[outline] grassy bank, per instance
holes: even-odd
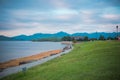
[[[13,74],[2,79],[0,79],[1,80],[119,80],[120,78],[120,42],[116,41],[99,41],[95,42],[85,42],[80,44],[76,44],[74,47],[74,48],[70,53],[57,58],[53,60],[47,62],[41,65],[39,65],[35,67],[31,68],[27,70],[26,74],[21,73],[23,72],[16,73],[18,74]]]

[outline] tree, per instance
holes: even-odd
[[[87,36],[85,36],[84,39],[84,41],[88,41],[89,40]]]
[[[107,36],[107,40],[113,40],[113,38],[109,36],[108,38]]]
[[[114,37],[113,40],[118,40],[118,38],[116,37]]]
[[[76,40],[72,40],[73,43],[77,43],[77,41]]]
[[[73,39],[69,36],[66,36],[61,39],[63,41],[71,41]]]
[[[89,40],[93,41],[98,39],[97,38],[92,38]]]
[[[104,36],[102,35],[100,35],[99,40],[105,40]]]

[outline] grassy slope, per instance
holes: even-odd
[[[21,72],[20,72],[16,74],[11,75],[0,80],[119,80],[120,76],[120,42],[116,41],[99,41],[97,42],[87,42],[79,44],[76,44],[73,51],[72,51],[68,54],[47,62],[41,65],[39,65],[35,67],[28,69],[25,75]]]

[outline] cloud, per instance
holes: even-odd
[[[50,0],[51,5],[55,8],[58,9],[62,9],[69,8],[69,4],[66,3],[65,0]]]
[[[116,25],[120,23],[119,18],[120,20],[120,15],[118,14],[102,14],[99,16],[99,20],[97,20],[103,24],[116,24]]]
[[[98,30],[99,31],[111,31],[109,30],[105,30],[106,27],[103,28],[102,26],[105,26],[111,23],[111,20],[113,23],[113,20],[119,19],[119,15],[113,14],[100,14],[100,12],[92,10],[82,10],[64,9],[54,9],[56,10],[52,10],[49,12],[42,11],[30,10],[13,10],[9,12],[12,18],[8,23],[1,23],[1,30],[9,30],[14,32],[13,35],[16,31],[16,34],[22,34],[22,33],[26,34],[30,34],[38,32],[53,32],[64,31],[69,32],[71,33],[75,31],[79,32],[94,32]],[[28,32],[25,31],[28,30]],[[12,33],[11,31],[10,34]],[[18,31],[19,30],[21,31]]]
[[[78,13],[77,11],[70,9],[54,9],[56,10],[52,10],[48,12],[44,11],[29,10],[15,10],[8,12],[11,13],[12,20],[13,19],[19,21],[35,22],[45,23],[47,24],[50,23],[54,24],[55,23],[67,22],[66,21],[68,22],[72,20],[73,22],[73,19],[77,17]]]
[[[94,20],[92,17],[96,14],[92,11],[90,10],[80,10],[80,17],[83,24],[91,24],[95,21]]]
[[[24,28],[28,28],[28,25],[30,29],[30,24],[19,22],[10,22],[8,23],[0,23],[0,27],[1,25],[0,30],[8,30],[17,29]]]
[[[110,4],[108,5],[115,6],[120,6],[120,0],[109,0],[111,1],[107,0],[106,1]]]
[[[0,33],[2,36],[3,34],[9,36],[14,36],[22,34],[30,35],[38,32],[49,33],[54,32],[54,30],[56,31],[55,27],[54,29],[51,29],[51,26],[54,26],[52,25],[50,25],[38,23],[37,22],[35,23],[14,23],[18,25],[19,24],[23,26],[19,26],[16,28],[10,27],[14,29],[9,29],[8,32],[5,28],[5,30],[1,30]],[[17,25],[13,26],[16,27],[16,26]],[[7,28],[9,28],[8,26]],[[27,25],[28,25],[28,26],[27,27]],[[23,27],[24,26],[26,27]]]
[[[116,20],[120,19],[120,15],[112,14],[106,14],[102,15],[103,18],[112,20]]]
[[[79,32],[87,32],[104,31],[108,32],[110,31],[114,31],[113,28],[116,25],[120,25],[120,7],[117,2],[120,2],[117,0],[109,0],[111,1],[106,0],[102,1],[94,0],[93,1],[87,0],[35,0],[37,1],[29,0],[25,0],[27,1],[21,0],[21,2],[13,1],[9,2],[11,3],[9,4],[5,2],[4,1],[4,5],[1,5],[0,10],[1,8],[0,23],[0,34],[11,35],[23,34],[27,34],[27,35],[39,32],[52,33],[60,31],[65,31],[70,33]],[[117,3],[117,5],[112,5],[115,3]],[[24,5],[22,4],[23,2],[24,4]]]

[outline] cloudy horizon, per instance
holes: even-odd
[[[0,14],[1,12],[0,19],[0,35],[13,36],[22,34],[29,35],[36,33],[55,33],[61,31],[67,32],[68,33],[85,32],[91,33],[92,32],[114,32],[116,31],[116,27],[117,25],[120,26],[120,1],[118,0],[0,0]]]

